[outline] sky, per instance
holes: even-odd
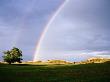
[[[109,57],[110,53],[110,38],[109,34],[110,26],[110,1],[108,0],[68,0],[68,1],[57,15],[50,25],[49,24],[48,29],[40,45],[40,49],[38,54],[35,54],[36,48],[36,46],[38,43],[42,33],[46,26],[54,15],[55,12],[57,11],[64,1],[65,0],[0,0],[0,60],[2,60],[2,51],[10,49],[15,46],[16,47],[20,48],[23,52],[23,57],[24,61],[29,61],[33,60],[34,55],[38,56],[38,60],[59,59],[71,61],[76,61],[83,60],[90,57],[97,56],[105,57]]]
[[[40,60],[57,59],[61,59],[69,61],[79,61],[90,58],[91,57],[99,57],[110,58],[110,4],[110,0],[69,0],[59,13],[55,18],[48,28],[48,30],[40,46],[40,49],[38,54],[35,55],[39,57],[37,57],[36,60]]]
[[[35,50],[36,45],[44,28],[46,24],[51,18],[54,13],[62,3],[65,0],[0,0],[0,60],[2,60],[3,53],[2,52],[6,50],[8,50],[15,46],[22,50],[23,54],[23,57],[24,61],[31,60],[33,60],[33,57]]]

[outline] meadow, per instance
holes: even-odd
[[[75,65],[71,64],[63,65],[54,65],[56,64],[50,65],[46,64],[42,65],[39,65],[35,64],[37,65],[27,64],[14,64],[10,65],[6,64],[0,64],[0,82],[110,82],[110,63],[108,62],[104,63],[99,63],[87,64]]]

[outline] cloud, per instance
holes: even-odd
[[[50,26],[43,40],[41,45],[41,49],[39,53],[42,52],[48,55],[51,54],[52,54],[51,52],[52,50],[53,54],[56,52],[60,52],[59,53],[64,51],[80,51],[85,50],[85,54],[88,51],[96,52],[97,51],[101,52],[106,50],[109,51],[110,49],[110,38],[109,34],[110,26],[109,20],[110,22],[110,8],[109,10],[110,5],[107,3],[110,3],[110,1],[106,0],[107,1],[101,0],[94,0],[90,1],[86,0],[85,1],[77,0],[70,0],[61,11],[57,16]],[[41,54],[39,55],[43,55],[45,54]],[[104,54],[103,52],[102,54]],[[63,53],[62,55],[64,55]],[[74,58],[74,55],[73,56]]]
[[[109,20],[105,20],[102,18],[103,19],[96,17],[98,16],[94,14],[98,13],[100,16],[98,17],[108,17],[105,15],[99,14],[102,12],[105,12],[105,14],[108,12],[109,12],[109,6],[107,9],[106,6],[105,7],[104,3],[96,4],[89,5],[89,4],[97,2],[98,3],[97,1],[93,1],[89,2],[87,1],[81,2],[74,0],[75,1],[70,0],[65,8],[61,11],[52,24],[51,24],[49,29],[46,35],[47,35],[44,40],[45,46],[46,44],[51,46],[54,45],[55,42],[60,44],[64,43],[64,46],[62,45],[60,46],[64,47],[67,45],[66,47],[73,48],[73,51],[76,48],[82,49],[81,47],[89,49],[89,48],[94,50],[96,47],[96,49],[100,48],[107,47],[107,50],[109,45],[110,48],[109,41],[110,41],[109,32],[110,28],[108,23],[106,27],[105,24]],[[99,10],[98,12],[97,10],[97,5],[99,9],[103,9],[102,8],[106,9],[105,11]],[[79,6],[77,5],[72,5],[77,3],[78,4],[83,4]],[[88,17],[83,17],[87,15],[91,15]],[[90,6],[91,10],[87,9],[88,6],[89,8]],[[86,13],[90,11],[92,12],[88,13]],[[104,21],[104,24],[101,22]],[[96,13],[93,12],[97,11]],[[73,47],[71,46],[72,44],[73,46]],[[72,2],[73,4],[71,4]],[[69,8],[68,6],[69,4]],[[77,12],[78,10],[79,12]],[[77,13],[75,14],[73,13]],[[108,8],[108,11],[107,10]],[[77,14],[78,13],[78,16]],[[109,14],[108,16],[109,17]]]
[[[41,0],[9,0],[11,1],[5,0],[1,0],[0,3],[0,51],[5,50],[11,49],[14,45],[15,46],[21,49],[22,49],[23,53],[24,60],[32,60],[33,54],[35,50],[36,44],[39,39],[41,33],[44,28],[44,27],[50,18],[52,14],[56,11],[58,7],[63,1],[64,0],[45,0],[47,1]]]

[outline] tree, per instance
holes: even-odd
[[[3,58],[5,62],[9,63],[10,64],[16,62],[17,62],[21,63],[22,57],[22,51],[19,49],[15,47],[12,48],[14,49],[8,50],[3,52],[4,54]]]

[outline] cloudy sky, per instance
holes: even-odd
[[[14,46],[15,46],[19,48],[23,51],[23,56],[24,60],[33,60],[33,56],[36,55],[39,57],[37,59],[47,60],[45,59],[63,59],[71,61],[77,60],[81,60],[94,56],[104,56],[108,57],[110,53],[110,38],[109,34],[110,28],[110,0],[69,0],[57,15],[54,20],[50,25],[41,43],[39,52],[38,54],[34,54],[36,50],[36,45],[40,38],[42,33],[45,28],[46,24],[47,24],[54,14],[64,2],[64,0],[0,0],[0,60],[2,55],[2,51],[9,49],[10,49]]]
[[[25,60],[32,60],[34,55],[35,49],[37,42],[40,37],[40,35],[46,24],[51,18],[54,13],[62,3],[65,0],[0,0],[0,61],[2,58],[2,51],[10,49],[14,46],[20,48],[23,52],[24,61]]]
[[[97,56],[106,57],[110,57],[110,18],[110,1],[108,0],[69,0],[64,7],[56,17],[49,27],[47,33],[46,33],[41,45],[41,48],[38,54],[36,54],[38,59],[43,59],[41,60],[50,59],[58,59],[73,60],[82,60],[91,57]],[[45,56],[46,55],[48,56]]]

